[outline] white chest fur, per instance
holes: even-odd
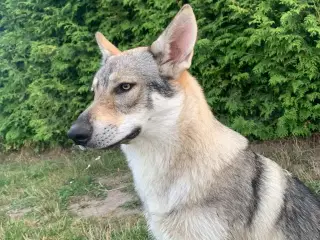
[[[167,174],[169,166],[165,162],[170,160],[170,149],[163,149],[160,144],[157,149],[151,147],[150,143],[145,143],[143,148],[138,149],[133,145],[123,145],[122,148],[127,158],[128,163],[132,171],[135,183],[136,190],[144,204],[145,214],[150,228],[157,239],[173,240],[200,239],[212,239],[212,235],[217,237],[214,239],[222,239],[226,236],[225,223],[222,223],[214,209],[210,209],[207,213],[212,218],[208,221],[209,217],[204,215],[202,211],[197,211],[197,209],[189,210],[193,212],[185,212],[169,216],[168,214],[180,204],[183,204],[189,194],[191,185],[190,178],[185,178],[182,176],[174,181],[170,181]],[[195,231],[195,229],[200,230],[206,228],[205,232]],[[212,216],[217,215],[216,219]],[[184,238],[188,236],[191,238]],[[183,226],[189,226],[187,228]]]
[[[162,213],[168,212],[172,206],[170,206],[168,193],[171,187],[165,182],[163,178],[165,178],[167,173],[167,167],[166,160],[170,155],[170,150],[162,149],[160,143],[156,149],[148,143],[145,143],[142,148],[138,148],[134,145],[122,145],[122,149],[125,154],[130,168],[132,172],[135,184],[135,188],[144,204],[147,211],[151,212]]]

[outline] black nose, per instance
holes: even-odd
[[[67,134],[69,138],[73,140],[76,144],[85,146],[84,145],[90,140],[92,133],[92,129],[91,124],[87,123],[77,122],[76,123],[72,125]]]

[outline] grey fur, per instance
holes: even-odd
[[[180,229],[179,222],[175,223],[175,219],[180,216],[186,214],[194,209],[199,209],[209,217],[219,216],[220,221],[224,223],[228,226],[228,230],[224,239],[234,240],[277,239],[300,240],[313,240],[320,239],[320,204],[316,197],[298,180],[286,174],[287,187],[283,195],[284,202],[279,207],[279,213],[269,213],[272,214],[277,214],[268,235],[263,238],[255,238],[251,235],[252,225],[257,224],[256,214],[259,210],[259,205],[263,203],[265,196],[263,185],[268,185],[268,180],[264,176],[268,163],[260,156],[248,149],[244,149],[238,156],[233,165],[228,166],[225,170],[214,176],[211,188],[202,198],[202,201],[190,202],[186,205],[181,205],[167,213],[166,218],[173,226],[173,228]],[[281,234],[285,238],[271,237],[272,232]],[[148,213],[147,216],[151,220],[153,214]],[[204,231],[201,229],[193,229],[196,231]],[[257,227],[264,229],[263,225]]]
[[[156,61],[154,57],[151,52],[146,49],[143,49],[139,51],[134,51],[125,55],[113,57],[110,57],[105,61],[97,72],[95,76],[98,80],[96,85],[97,87],[101,85],[105,90],[108,86],[109,78],[112,73],[121,73],[120,79],[124,82],[129,78],[139,83],[144,84],[148,87],[148,93],[151,94],[155,91],[162,95],[166,97],[172,97],[176,91],[173,87],[169,82],[171,79],[167,77],[160,75],[159,69]],[[147,103],[151,106],[153,104],[150,102]]]
[[[287,239],[294,239],[296,240],[303,239],[307,240],[320,239],[320,202],[310,191],[299,179],[295,178],[288,177],[287,181],[288,183],[286,191],[284,195],[284,203],[280,212],[278,220],[276,224],[278,228],[284,232]]]

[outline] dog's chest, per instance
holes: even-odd
[[[145,214],[150,228],[157,239],[171,240],[184,239],[212,239],[212,236],[216,236],[216,239],[223,239],[222,236],[226,237],[226,224],[222,222],[218,217],[218,213],[213,209],[203,211],[197,209],[189,211],[171,214],[177,207],[188,201],[189,195],[191,191],[190,186],[190,179],[182,177],[174,180],[169,178],[167,172],[171,169],[167,169],[164,165],[158,164],[166,159],[167,154],[159,152],[138,151],[135,149],[124,145],[122,148],[125,154],[133,175],[136,189],[144,205]],[[190,226],[188,229],[183,226]],[[185,236],[190,236],[190,238],[185,238]],[[195,228],[200,231],[194,231]]]
[[[127,161],[133,175],[136,190],[147,211],[162,212],[169,211],[170,207],[168,192],[168,190],[170,187],[168,181],[166,181],[165,176],[166,175],[164,167],[161,163],[165,157],[161,152],[148,151],[147,149],[141,150],[136,149],[126,145],[121,147],[126,156]]]

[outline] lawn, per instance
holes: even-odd
[[[146,225],[140,210],[140,203],[134,192],[131,175],[123,156],[118,150],[108,151],[82,151],[74,149],[72,150],[57,150],[39,155],[23,152],[0,156],[0,239],[9,240],[30,239],[34,240],[39,239],[68,239],[72,240],[89,239],[102,240],[152,239],[148,234]],[[253,145],[255,149],[278,162],[282,166],[302,179],[315,193],[320,194],[320,160],[319,137],[304,141],[293,140],[287,141],[267,142]]]
[[[77,240],[84,239],[124,239],[149,239],[145,223],[141,215],[140,211],[131,209],[139,207],[139,202],[134,195],[131,176],[123,157],[118,151],[96,152],[85,152],[75,151],[71,152],[58,151],[36,156],[29,156],[17,155],[2,157],[0,168],[0,239],[12,240],[27,239],[44,239],[48,240],[59,239]],[[124,198],[125,202],[119,205]],[[114,197],[109,200],[109,195]]]

